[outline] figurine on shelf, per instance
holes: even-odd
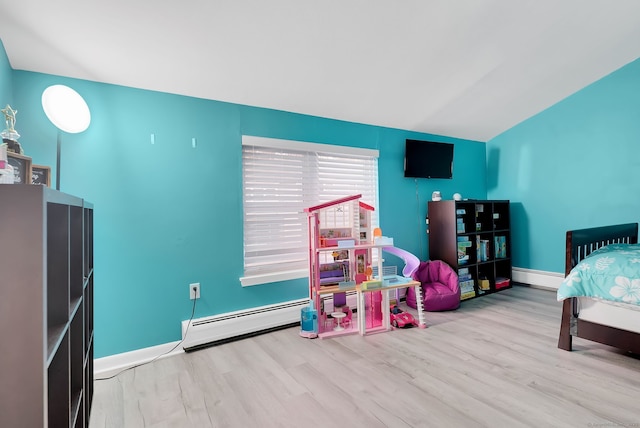
[[[20,134],[15,130],[15,126],[17,110],[12,109],[8,103],[5,108],[0,110],[5,116],[6,128],[0,134],[2,136],[3,142],[7,144],[7,151],[19,154],[24,154],[21,145],[17,141],[20,136]]]

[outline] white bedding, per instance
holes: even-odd
[[[606,325],[629,331],[640,333],[640,306],[632,304],[627,304],[584,297],[579,297],[579,318],[584,320]]]

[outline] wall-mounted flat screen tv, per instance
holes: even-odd
[[[452,179],[453,165],[454,144],[448,143],[440,143],[436,142],[407,139],[406,142],[404,166],[404,176],[413,178]]]

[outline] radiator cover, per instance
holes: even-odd
[[[195,319],[182,321],[182,329],[183,349],[188,352],[246,337],[300,324],[301,309],[309,304],[309,299],[300,299],[282,303],[263,306]]]

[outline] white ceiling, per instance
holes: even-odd
[[[13,68],[153,90],[409,130],[486,141],[640,56],[640,0],[305,0],[0,0],[0,35]]]

